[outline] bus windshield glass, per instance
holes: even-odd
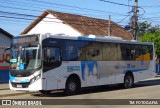
[[[13,39],[11,51],[10,66],[10,70],[21,70],[19,71],[33,70],[37,69],[41,67],[40,46],[38,42],[38,36],[34,36],[29,37],[21,37]]]

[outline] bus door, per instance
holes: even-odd
[[[43,72],[45,73],[46,81],[47,79],[45,86],[46,84],[47,89],[57,89],[58,85],[57,82],[57,78],[58,74],[62,71],[62,68],[60,68],[61,64],[61,52],[60,48],[56,47],[44,47],[43,50]]]

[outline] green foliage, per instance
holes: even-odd
[[[145,31],[146,31],[150,30],[151,26],[151,23],[149,23],[146,21],[139,23],[139,35],[143,35]]]
[[[150,42],[154,43],[155,47],[155,52],[157,56],[157,58],[160,58],[160,30],[157,30],[153,32],[149,31],[144,32],[143,36],[141,36],[139,37],[139,41],[146,42]]]
[[[146,21],[142,21],[144,22],[139,22],[139,29],[138,33],[139,35],[138,40],[144,42],[150,42],[154,43],[155,49],[155,51],[157,58],[160,58],[160,25],[154,25],[154,26],[150,23]],[[130,25],[132,29],[131,28],[130,32],[133,33],[133,22],[129,22],[129,26]]]

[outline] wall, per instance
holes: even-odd
[[[3,52],[5,48],[3,47],[9,47],[11,42],[11,39],[3,34],[1,32],[0,34],[0,83],[3,83],[8,82],[9,78],[9,64],[4,61],[4,58],[7,56],[9,56],[9,51],[6,56],[5,54],[4,56]]]
[[[50,15],[45,16],[47,17],[45,18],[36,25],[33,29],[28,32],[28,34],[40,33],[41,34],[47,33],[56,34],[63,34],[71,36],[80,36],[81,34],[77,31],[69,26],[65,24],[60,20],[49,14]]]

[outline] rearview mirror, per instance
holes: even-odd
[[[4,50],[4,53],[5,57],[4,58],[5,62],[10,63],[10,54],[5,53],[12,48],[8,48]]]

